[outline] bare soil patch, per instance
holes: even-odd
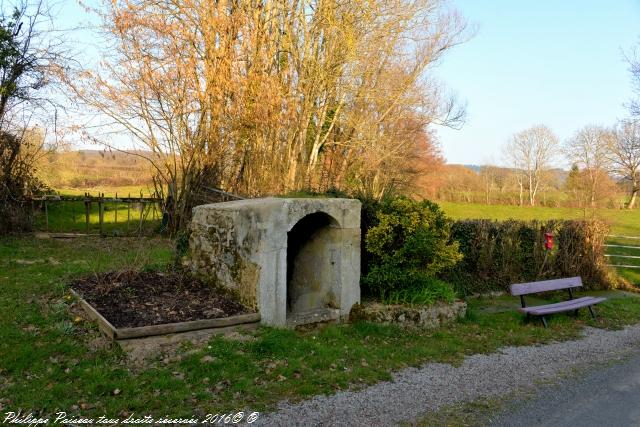
[[[222,318],[251,312],[242,305],[216,289],[188,275],[173,273],[126,271],[120,271],[94,275],[74,280],[70,286],[98,311],[113,325],[118,328],[146,326],[198,320]]]

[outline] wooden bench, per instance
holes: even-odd
[[[527,320],[531,316],[539,316],[545,328],[547,327],[546,315],[564,312],[574,311],[577,315],[580,308],[587,307],[592,317],[596,319],[592,306],[606,300],[606,298],[594,297],[588,296],[574,299],[573,289],[583,287],[581,277],[568,278],[542,281],[526,283],[512,284],[510,288],[512,295],[520,297],[521,303],[521,307],[519,311],[526,314]],[[524,296],[530,294],[565,289],[569,292],[569,300],[552,304],[527,307]]]

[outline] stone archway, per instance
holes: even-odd
[[[335,293],[335,286],[339,281],[339,262],[341,232],[336,220],[323,212],[315,212],[304,217],[295,224],[287,234],[287,318],[290,322],[294,317],[308,313],[329,309],[338,309],[338,299]],[[326,316],[331,316],[327,311]]]

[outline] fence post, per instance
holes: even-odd
[[[99,197],[98,205],[99,209],[99,225],[100,235],[102,236],[104,235],[103,226],[103,201],[104,193],[102,193]]]
[[[129,235],[130,219],[130,213],[131,201],[131,197],[130,192],[128,196],[127,211],[127,235]]]
[[[142,235],[142,226],[144,211],[144,203],[141,198],[140,200],[140,204],[141,206],[140,210],[139,227],[138,234],[140,238]]]
[[[114,222],[117,226],[118,216],[118,196],[116,191],[115,196],[115,217]]]
[[[85,224],[86,234],[89,234],[90,214],[90,202],[88,195],[89,194],[85,192],[85,202],[84,200],[85,208],[85,219],[86,223]]]
[[[44,200],[45,216],[45,229],[48,233],[49,229],[49,225],[48,210],[48,205],[46,199]]]

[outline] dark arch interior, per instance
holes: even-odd
[[[289,286],[292,280],[296,266],[296,259],[301,250],[313,237],[317,233],[321,230],[332,225],[335,221],[328,215],[321,212],[317,212],[308,215],[301,219],[287,234],[287,313],[291,312],[292,306],[292,293]]]

